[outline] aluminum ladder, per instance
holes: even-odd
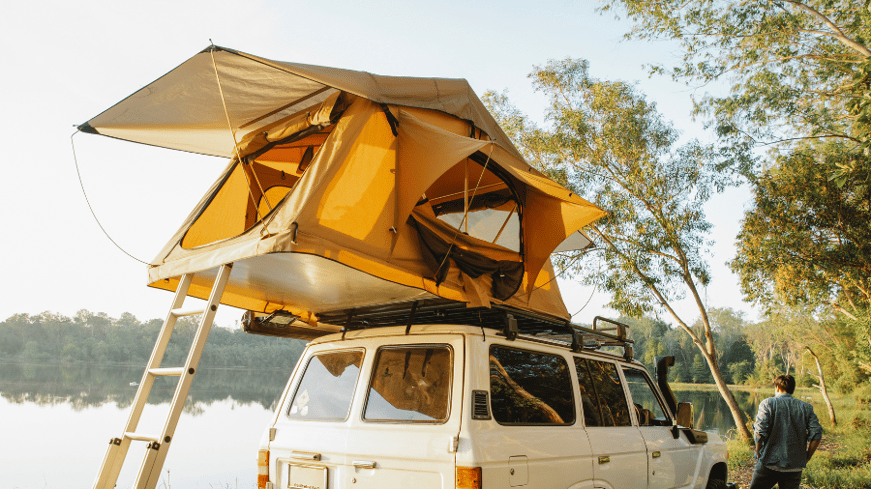
[[[155,489],[180,416],[182,412],[222,295],[230,275],[232,263],[220,266],[205,309],[181,309],[193,278],[193,274],[185,274],[180,281],[170,310],[158,335],[153,352],[147,365],[132,404],[128,420],[121,437],[110,439],[109,446],[94,484],[94,489],[111,489],[115,486],[132,441],[142,441],[147,442],[144,458],[133,487],[137,489]],[[163,429],[159,434],[137,433],[137,427],[155,379],[161,376],[175,376],[179,378]],[[184,367],[161,368],[162,360],[178,318],[200,314],[202,318],[195,334]]]

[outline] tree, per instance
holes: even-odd
[[[706,367],[705,360],[701,355],[696,355],[691,366],[691,370],[693,378],[693,382],[699,384],[705,384],[709,383],[713,380],[711,374],[710,369]]]
[[[868,42],[871,37],[871,12],[860,3],[843,0],[605,0],[601,11],[623,11],[635,25],[626,37],[637,39],[667,39],[676,43],[682,56],[674,66],[651,66],[653,72],[670,74],[674,79],[698,86],[721,82],[729,84],[729,93],[723,96],[706,95],[696,100],[696,112],[711,118],[721,136],[740,144],[774,143],[788,145],[800,139],[832,139],[860,143],[854,133],[862,129],[857,125],[866,106],[861,103],[864,85],[869,80],[864,69],[871,55]]]
[[[667,324],[658,319],[646,317],[637,318],[627,317],[619,317],[619,321],[629,326],[629,336],[634,342],[635,357],[647,367],[649,371],[653,372],[656,365],[656,358],[665,354],[665,349],[662,344],[662,339],[670,328]]]
[[[626,37],[637,39],[669,39],[677,44],[682,55],[673,66],[651,66],[651,73],[665,73],[694,87],[727,85],[725,95],[705,94],[695,99],[695,114],[704,117],[723,143],[735,151],[753,148],[770,150],[760,169],[745,163],[739,169],[750,178],[757,200],[744,221],[735,268],[741,275],[744,291],[752,300],[766,304],[812,299],[847,313],[844,302],[868,302],[868,266],[871,256],[867,241],[871,179],[871,13],[866,4],[844,0],[689,0],[605,0],[601,11],[623,11],[635,24]]]
[[[755,367],[755,358],[753,350],[747,342],[746,338],[742,337],[731,345],[723,356],[721,363],[721,368],[728,371],[731,382],[735,384],[743,383],[753,371]]]
[[[747,211],[737,242],[737,255],[730,265],[740,276],[742,290],[746,297],[762,305],[778,307],[782,303],[815,307],[825,304],[852,317],[871,302],[871,217],[871,207],[867,193],[862,199],[849,185],[839,187],[816,168],[819,161],[837,161],[845,144],[836,140],[822,143],[805,143],[787,156],[777,157],[778,167],[750,178],[755,187],[754,206]]]
[[[665,310],[692,339],[708,365],[718,388],[729,406],[742,437],[749,440],[750,434],[743,422],[743,415],[720,371],[713,331],[700,290],[710,279],[705,257],[711,225],[704,217],[703,204],[717,191],[735,182],[724,170],[731,161],[695,140],[676,148],[678,133],[631,84],[603,81],[589,77],[587,61],[567,59],[536,68],[531,75],[535,89],[544,92],[551,103],[545,117],[553,125],[548,129],[539,129],[509,104],[506,96],[489,93],[485,101],[527,157],[542,170],[578,193],[589,197],[610,213],[591,228],[601,244],[598,256],[607,264],[597,273],[589,273],[598,267],[583,267],[592,255],[567,254],[558,265],[577,271],[584,270],[584,280],[612,293],[609,306],[626,315],[639,316],[655,309]],[[674,302],[688,295],[694,300],[701,317],[703,335],[697,334],[673,307]]]

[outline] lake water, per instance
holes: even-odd
[[[127,419],[136,388],[128,384],[141,380],[142,367],[49,366],[0,363],[0,488],[54,489],[91,487],[111,438],[119,436]],[[232,370],[203,368],[197,375],[165,463],[158,488],[250,489],[256,486],[257,453],[261,436],[268,423],[289,374],[282,370]],[[693,401],[698,427],[724,433],[734,426],[724,402],[716,391],[688,390],[674,390],[678,401]],[[159,378],[155,385],[137,432],[160,432],[176,385],[174,379]],[[131,487],[145,449],[145,442],[133,442],[117,487]],[[756,393],[734,392],[741,407],[752,416],[759,399]]]
[[[53,489],[91,487],[111,438],[120,436],[137,388],[128,384],[140,381],[143,367],[43,366],[0,363],[0,465],[0,488]],[[166,460],[158,488],[251,488],[256,486],[257,458],[260,437],[268,423],[289,374],[285,371],[224,370],[203,368],[197,375]],[[163,425],[177,379],[158,378],[149,400],[156,402],[145,407],[138,432],[159,432]],[[145,451],[145,442],[133,442],[117,487],[131,487]]]

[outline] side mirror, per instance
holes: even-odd
[[[676,425],[689,428],[693,428],[694,422],[694,412],[693,408],[692,403],[686,402],[681,402],[677,404],[676,421]]]

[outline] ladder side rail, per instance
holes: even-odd
[[[133,407],[125,431],[135,431],[142,413],[155,378],[149,371],[160,367],[179,316],[173,312],[183,305],[193,278],[193,274],[184,274],[178,288],[170,310],[159,333],[153,352],[146,366],[140,386],[134,399]],[[140,396],[144,397],[140,403]]]
[[[163,431],[158,442],[154,442],[149,445],[134,486],[138,489],[155,489],[177,425],[184,406],[206,342],[212,326],[221,297],[230,275],[232,264],[224,264],[219,270],[207,303],[205,311],[192,343],[184,368],[184,372],[180,378],[174,395]]]
[[[131,406],[131,411],[122,433],[135,432],[153,385],[154,376],[149,375],[149,369],[158,368],[161,363],[176,323],[177,317],[172,311],[182,306],[187,295],[193,276],[192,274],[185,274],[180,281],[171,307],[157,337],[155,345],[138,387]],[[111,440],[94,485],[94,489],[110,489],[115,487],[121,470],[132,440],[128,436],[120,436],[122,437]]]

